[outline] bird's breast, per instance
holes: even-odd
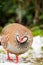
[[[20,47],[16,46],[13,46],[9,41],[7,47],[8,51],[10,51],[15,54],[20,54],[25,52],[25,50],[26,52],[29,47],[26,49],[24,46],[23,49],[20,45]]]
[[[12,45],[11,44],[9,41],[7,47],[9,50],[10,51],[13,53],[18,53],[19,50],[17,49],[15,49],[17,48]]]

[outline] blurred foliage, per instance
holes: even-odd
[[[33,36],[40,35],[38,36],[43,36],[43,30],[40,29],[39,26],[34,26],[36,27],[31,28]]]
[[[32,46],[31,48],[30,46],[30,50],[33,50]]]
[[[43,50],[43,45],[41,48],[42,52]]]
[[[5,54],[6,54],[4,50],[0,50],[0,53]]]
[[[14,22],[22,24],[30,28],[31,29],[34,36],[39,35],[41,35],[42,37],[43,33],[43,0],[0,0],[0,31],[3,29],[1,28],[10,23],[14,23]],[[33,31],[33,29],[34,29],[34,30]]]
[[[0,34],[3,28],[0,26]]]

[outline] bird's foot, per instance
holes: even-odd
[[[16,62],[14,63],[18,63],[19,61],[18,60],[18,56],[16,54]]]
[[[14,62],[14,59],[10,58],[9,52],[7,50],[7,60],[12,61],[10,62]],[[14,63],[18,63],[18,55],[16,55],[16,62]]]
[[[11,58],[9,57],[8,57],[7,56],[7,60],[13,62],[15,61]]]
[[[7,60],[13,62],[15,61],[11,58],[10,57],[8,50],[7,52]]]

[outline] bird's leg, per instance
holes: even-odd
[[[15,61],[11,58],[10,57],[9,52],[7,52],[7,60],[14,62]]]
[[[18,59],[18,55],[16,55],[16,62],[17,64],[19,60]]]

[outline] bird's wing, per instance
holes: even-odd
[[[1,41],[2,46],[5,48],[7,48],[7,43],[8,45],[7,41],[8,43],[8,36],[6,35],[7,36],[3,35]]]

